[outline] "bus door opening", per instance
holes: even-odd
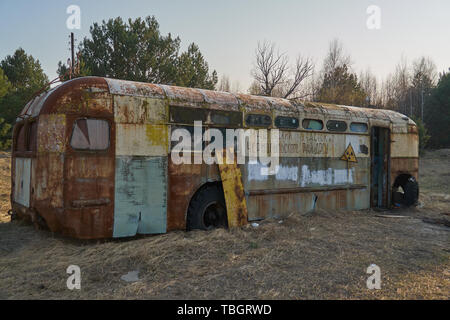
[[[380,127],[372,127],[371,136],[371,207],[386,208],[388,207],[389,199],[389,176],[388,174],[389,170],[390,148],[389,129]]]

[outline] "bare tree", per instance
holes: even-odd
[[[412,68],[410,95],[410,101],[411,107],[410,114],[416,116],[420,116],[422,120],[424,117],[424,109],[425,99],[431,92],[431,88],[435,86],[437,81],[437,70],[435,64],[431,58],[423,56],[413,61]]]
[[[304,80],[310,76],[313,70],[313,63],[311,59],[303,57],[300,54],[297,58],[295,66],[290,66],[288,56],[284,53],[280,53],[276,48],[275,44],[266,41],[262,43],[259,42],[255,53],[256,62],[252,71],[252,75],[255,81],[250,90],[252,92],[259,92],[263,95],[270,96],[276,96],[288,99],[299,99],[300,86]],[[259,90],[256,90],[255,84],[259,85]]]
[[[395,104],[396,97],[395,94],[395,83],[394,78],[392,74],[389,74],[382,83],[381,86],[381,104],[383,108],[392,109]]]
[[[218,87],[218,91],[231,92],[231,87],[229,77],[226,75],[222,75],[222,76],[219,82]]]
[[[373,74],[369,68],[368,67],[365,71],[360,73],[359,79],[359,83],[361,87],[367,95],[367,102],[366,106],[369,107],[375,105],[379,105],[379,100],[378,89],[377,78]]]
[[[344,66],[350,67],[352,63],[350,55],[349,55],[344,52],[343,45],[339,39],[334,39],[330,42],[327,54],[324,60],[323,69],[323,73],[332,73],[336,68]]]
[[[422,56],[414,61],[413,60],[412,68],[413,78],[418,78],[418,81],[425,80],[425,79],[431,82],[429,83],[434,86],[436,83],[438,78],[436,65],[433,60],[429,57]]]
[[[399,62],[396,67],[393,79],[394,83],[395,101],[394,111],[395,110],[399,111],[405,114],[410,113],[408,112],[409,100],[409,89],[411,78],[406,57],[402,56]]]

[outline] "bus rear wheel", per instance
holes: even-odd
[[[187,230],[209,230],[217,228],[228,228],[226,207],[223,190],[221,186],[217,184],[208,184],[198,191],[193,198],[189,206],[187,218]]]

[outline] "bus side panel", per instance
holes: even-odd
[[[206,183],[220,181],[220,173],[217,165],[197,164],[174,164],[169,156],[169,170],[168,174],[169,184],[168,221],[168,231],[175,230],[186,230],[186,216],[190,202],[195,193]]]
[[[338,158],[280,158],[279,168],[276,175],[264,176],[260,174],[262,166],[258,164],[247,164],[241,166],[244,186],[248,194],[248,213],[249,221],[258,220],[271,217],[281,217],[294,212],[306,213],[318,208],[328,210],[340,209],[347,210],[356,210],[368,208],[370,198],[369,185],[370,159],[362,156],[357,163],[348,163]]]
[[[38,212],[45,220],[50,230],[54,232],[61,232],[64,224],[64,201],[63,197],[64,175],[64,154],[66,150],[66,115],[62,114],[45,114],[39,116],[37,144],[37,148],[36,169],[34,173],[35,189],[31,191],[35,208]]]
[[[280,155],[278,171],[275,175],[267,176],[261,174],[261,164],[252,164],[247,161],[245,165],[241,165],[244,186],[247,194],[249,220],[258,220],[271,217],[281,217],[293,212],[308,212],[316,209],[335,210],[333,209],[354,210],[368,208],[370,199],[369,179],[370,169],[370,160],[369,156],[370,140],[368,135],[335,134],[318,132],[290,132],[282,131],[280,135]],[[340,158],[351,144],[358,162],[348,162]]]
[[[167,229],[167,161],[168,143],[167,108],[165,99],[157,99],[140,96],[134,96],[113,94],[116,128],[116,154],[115,191],[114,226],[113,237],[120,237],[133,236],[137,234],[156,234],[165,233]]]
[[[122,237],[133,236],[137,234],[154,234],[165,233],[167,224],[166,215],[167,192],[166,191],[167,183],[166,179],[167,175],[167,158],[163,157],[140,157],[122,156],[116,158],[115,201],[113,237]]]

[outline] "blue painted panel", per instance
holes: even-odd
[[[167,218],[166,212],[167,208],[167,157],[139,157],[123,156],[116,158],[115,195],[114,222],[114,228],[113,237],[122,237],[133,236],[137,234],[157,234],[166,232]]]

